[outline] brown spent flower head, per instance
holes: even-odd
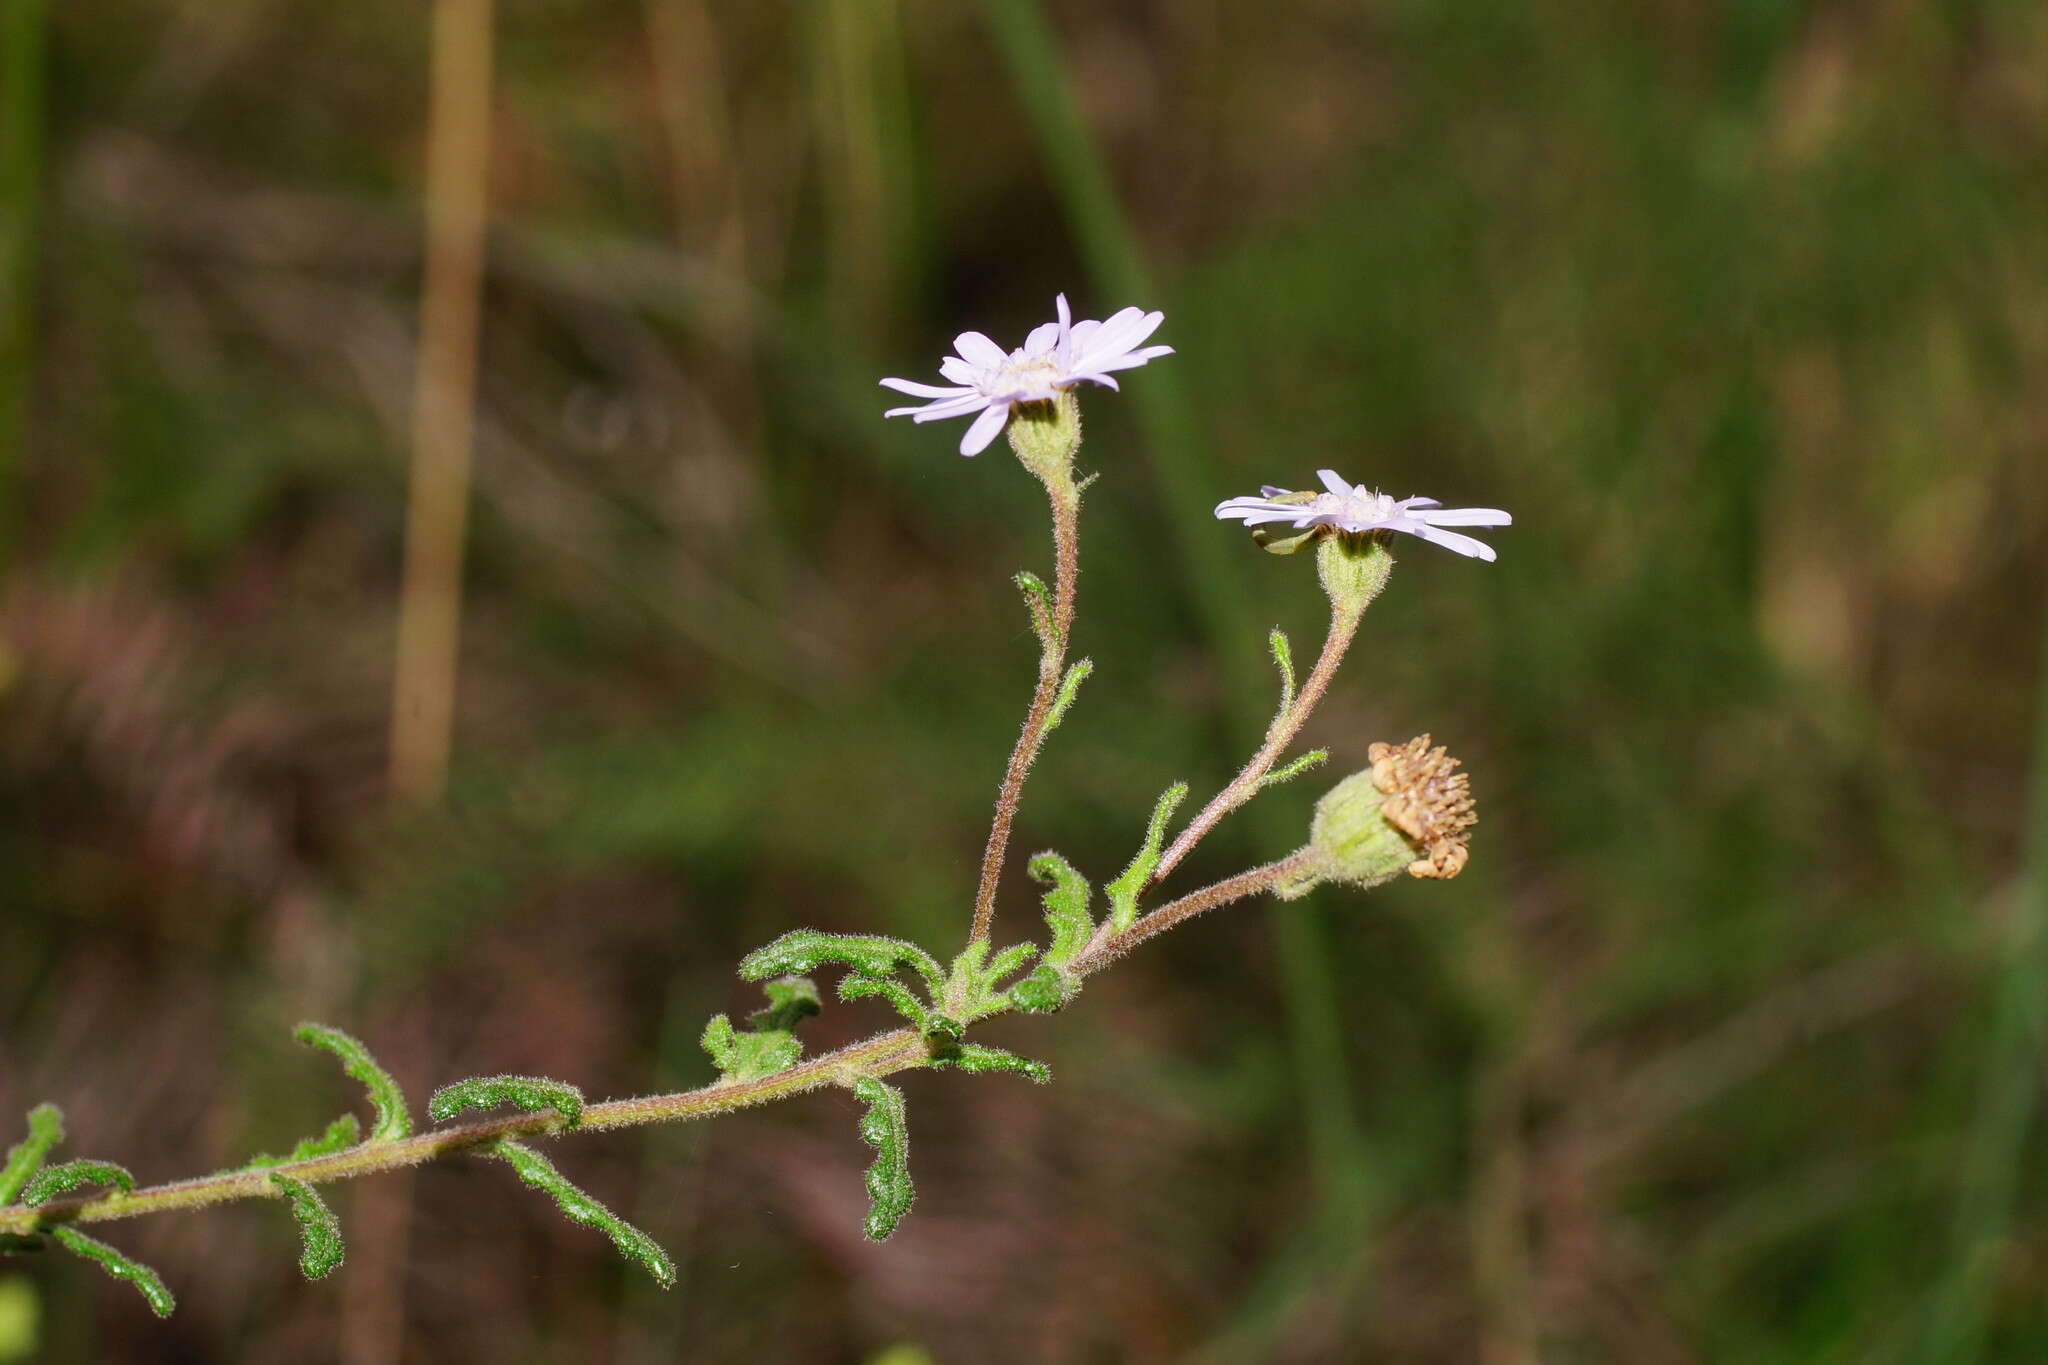
[[[1423,856],[1410,863],[1406,871],[1419,878],[1449,879],[1459,874],[1469,857],[1467,833],[1477,822],[1467,774],[1453,771],[1460,765],[1443,746],[1431,747],[1431,735],[1425,734],[1399,746],[1377,741],[1368,748],[1373,783],[1385,796],[1381,815],[1422,848]]]

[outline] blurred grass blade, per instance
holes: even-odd
[[[392,713],[391,778],[394,795],[407,800],[437,800],[445,784],[451,746],[461,607],[461,580],[473,450],[477,352],[490,153],[493,0],[437,0],[433,12],[431,96],[426,193],[426,248],[412,414],[412,453],[404,576],[400,599]]]
[[[2048,1058],[2048,618],[2044,618],[2036,711],[2036,731],[2025,855],[2016,915],[2009,929],[2007,956],[1995,988],[1992,1027],[1975,1114],[1963,1158],[1945,1278],[1932,1297],[1923,1359],[1965,1363],[1983,1358],[1994,1290],[2013,1217],[2027,1136],[2037,1117],[2043,1061]]]
[[[14,535],[16,487],[25,461],[26,433],[34,368],[34,301],[39,273],[36,264],[43,153],[42,109],[45,13],[44,0],[11,0],[0,8],[0,560],[4,557]]]

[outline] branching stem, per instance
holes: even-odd
[[[249,1199],[282,1197],[275,1175],[312,1186],[405,1168],[485,1148],[502,1139],[557,1136],[569,1130],[558,1113],[542,1112],[438,1129],[402,1139],[367,1143],[340,1152],[286,1164],[231,1171],[86,1199],[54,1201],[35,1207],[0,1207],[0,1233],[30,1234],[44,1224],[106,1222]],[[588,1104],[574,1132],[694,1119],[731,1112],[865,1077],[881,1077],[929,1062],[930,1046],[912,1030],[899,1029],[856,1043],[755,1081],[716,1084],[689,1091]],[[1305,855],[1297,854],[1224,880],[1164,905],[1121,933],[1103,934],[1070,965],[1082,976],[1101,970],[1136,945],[1203,912],[1255,895],[1295,872]]]
[[[1219,821],[1254,795],[1280,755],[1287,749],[1319,702],[1356,634],[1366,606],[1364,602],[1334,606],[1331,622],[1319,657],[1291,702],[1276,714],[1262,745],[1233,780],[1196,815],[1162,855],[1149,884],[1161,882]]]

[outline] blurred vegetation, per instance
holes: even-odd
[[[794,924],[950,939],[963,931],[988,803],[1031,682],[1031,639],[1005,577],[1047,558],[1036,491],[999,450],[967,463],[937,429],[881,422],[881,374],[923,376],[965,326],[1015,340],[1064,288],[1084,315],[1158,305],[1179,355],[1088,404],[1091,491],[1078,645],[1100,665],[1028,792],[1019,838],[1107,876],[1170,780],[1213,791],[1257,740],[1269,624],[1312,642],[1321,623],[1310,572],[1202,519],[1215,500],[1315,470],[1516,513],[1492,568],[1410,549],[1308,740],[1355,768],[1370,741],[1430,731],[1468,761],[1484,819],[1464,878],[1217,916],[1146,950],[1021,1046],[1056,1065],[1050,1090],[909,1077],[920,1205],[886,1246],[861,1241],[857,1105],[847,1097],[558,1149],[565,1171],[667,1245],[684,1277],[667,1296],[480,1162],[344,1192],[350,1264],[308,1288],[286,1219],[245,1207],[138,1223],[123,1240],[173,1281],[184,1311],[164,1325],[88,1267],[0,1265],[6,1355],[38,1331],[45,1359],[1644,1362],[2048,1359],[2048,1151],[2038,1123],[2048,971],[2048,766],[2038,756],[2048,516],[2048,8],[2021,0],[1926,3],[1079,0],[502,3],[477,451],[455,767],[445,804],[394,811],[383,782],[416,302],[427,45],[424,6],[270,0],[14,0],[0,21],[0,501],[8,528],[0,737],[0,1116],[52,1098],[94,1153],[176,1155],[144,1180],[206,1171],[318,1125],[342,1092],[287,1036],[307,1016],[363,1034],[414,1092],[482,1071],[558,1075],[599,1096],[704,1081],[703,1018],[750,1005],[731,964]],[[1300,783],[1223,827],[1180,878],[1190,886],[1290,847],[1320,787]],[[881,1019],[836,1006],[816,1037],[856,1038]],[[1032,923],[1019,865],[1003,920]]]

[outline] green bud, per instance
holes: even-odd
[[[1362,612],[1385,585],[1394,562],[1385,533],[1350,533],[1330,531],[1323,535],[1317,547],[1317,568],[1322,585],[1337,612]]]
[[[1078,399],[1071,390],[1064,390],[1053,400],[1014,404],[1007,430],[1010,444],[1024,466],[1041,479],[1064,478],[1081,443],[1082,434]]]

